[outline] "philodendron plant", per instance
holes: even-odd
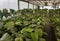
[[[22,35],[20,37],[15,39],[15,41],[21,41],[22,40],[23,41],[25,39],[27,41],[38,41],[39,37],[42,37],[43,35],[43,30],[41,29],[36,29],[36,30],[32,28],[28,27],[30,28],[26,27],[24,28],[20,31],[18,33]],[[24,37],[21,37],[22,36]]]

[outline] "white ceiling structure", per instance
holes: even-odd
[[[29,2],[29,3],[37,5],[37,6],[48,5],[50,6],[55,4],[56,5],[60,5],[60,0],[18,0],[21,1]]]

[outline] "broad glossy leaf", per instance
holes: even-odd
[[[15,41],[23,41],[23,38],[21,37],[17,37],[19,38],[15,38]]]
[[[34,30],[31,28],[23,28],[21,31],[21,33],[28,32],[32,32]]]
[[[33,41],[38,41],[38,33],[36,32],[31,32],[31,36]]]
[[[14,27],[14,22],[10,21],[11,22],[7,22],[5,25],[5,28],[10,29],[13,27]]]
[[[43,31],[42,29],[37,29],[37,32],[40,37],[42,37],[44,32]]]

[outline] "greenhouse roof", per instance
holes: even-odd
[[[27,2],[38,6],[45,6],[48,5],[46,6],[50,5],[48,6],[56,5],[60,5],[60,0],[18,0],[21,1]]]

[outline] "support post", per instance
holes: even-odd
[[[58,10],[59,8],[59,3],[57,6]]]
[[[40,6],[38,6],[38,9],[40,9]]]
[[[34,3],[33,5],[33,10],[34,8]]]
[[[34,3],[33,6],[33,13],[35,13],[34,8]]]
[[[29,8],[29,1],[28,3],[28,10]]]
[[[21,0],[18,0],[18,11],[20,8],[20,4],[19,1]]]

